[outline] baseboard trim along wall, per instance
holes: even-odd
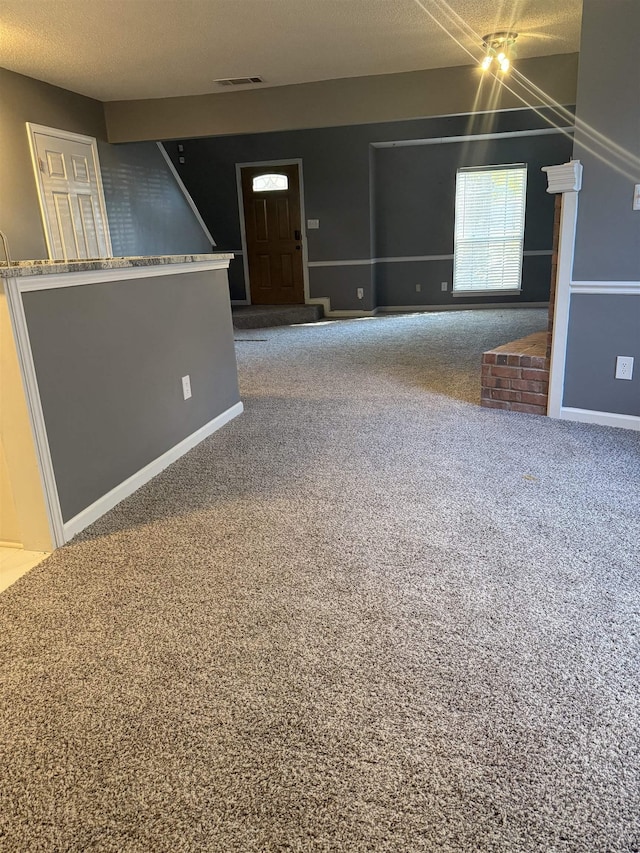
[[[603,426],[615,427],[640,431],[640,417],[631,415],[604,412],[563,406],[560,411],[559,418],[568,420],[595,424]]]
[[[243,412],[243,402],[238,402],[144,467],[87,507],[63,525],[63,535],[65,543],[133,493],[206,438]]]
[[[376,309],[377,313],[403,313],[453,311],[478,310],[485,310],[509,308],[548,308],[548,302],[489,302],[485,303],[466,303],[438,305],[423,305],[380,306]]]

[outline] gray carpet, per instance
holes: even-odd
[[[3,851],[111,851],[119,853],[326,851],[417,853],[629,853],[640,850],[639,524],[639,434],[478,408],[479,352],[544,327],[544,312],[506,310],[382,318],[236,333],[246,414],[217,433],[1,595],[0,847]]]

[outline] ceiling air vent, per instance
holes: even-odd
[[[254,76],[250,77],[240,77],[214,80],[213,82],[221,86],[226,86],[224,87],[232,86],[249,85],[263,83],[264,79],[259,76]]]

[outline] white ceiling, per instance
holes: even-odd
[[[0,66],[105,101],[237,91],[218,87],[213,81],[219,78],[262,75],[266,85],[278,85],[469,64],[481,51],[481,36],[497,30],[514,29],[519,32],[518,49],[520,58],[578,51],[582,0],[386,0],[2,0],[0,7]]]

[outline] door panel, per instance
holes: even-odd
[[[256,304],[304,303],[304,285],[301,234],[301,210],[298,165],[272,166],[242,167],[241,175],[251,301]],[[253,189],[253,178],[272,172],[287,176],[288,188],[276,190]]]
[[[101,192],[97,159],[93,144],[89,141],[57,135],[55,130],[32,127],[32,141],[37,182],[40,193],[44,223],[51,259],[61,260],[111,257],[111,246]]]

